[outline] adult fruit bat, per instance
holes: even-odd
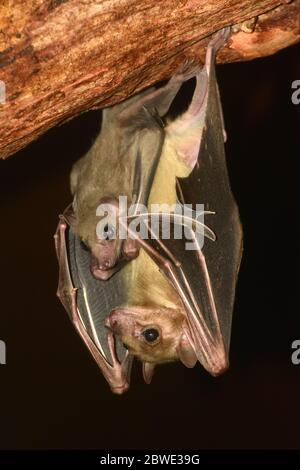
[[[55,237],[60,270],[58,293],[74,324],[115,393],[123,393],[129,386],[131,364],[134,355],[143,362],[143,375],[147,384],[151,381],[155,364],[177,360],[192,368],[198,360],[212,375],[218,375],[228,367],[228,355],[235,288],[242,250],[242,233],[237,207],[230,189],[224,150],[224,134],[222,112],[214,67],[216,51],[226,42],[229,30],[225,29],[218,32],[209,43],[204,67],[185,67],[162,88],[150,91],[107,110],[101,133],[92,150],[73,170],[71,180],[74,197],[73,205],[61,216]],[[148,205],[148,214],[134,214],[126,220],[138,220],[145,225],[148,239],[127,226],[130,248],[115,237],[113,248],[97,250],[98,239],[89,239],[97,222],[95,212],[100,200],[109,201],[118,211],[117,198],[121,194],[127,195],[131,201],[142,201]],[[196,78],[196,84],[192,100],[186,111],[174,120],[161,122],[183,82],[192,76]],[[172,235],[179,228],[184,227],[184,236],[163,237],[161,228],[166,217],[170,221]],[[154,232],[152,204],[168,204],[168,208],[155,214],[160,226],[159,234]],[[176,203],[181,207],[191,204],[188,214],[183,217],[170,208]],[[205,222],[199,220],[194,206],[199,203],[204,203]],[[200,244],[197,235],[199,226],[203,229],[204,243]],[[97,155],[105,144],[106,160]],[[93,203],[85,206],[84,201],[89,201],[90,192],[94,192]],[[107,181],[104,176],[111,173],[114,168],[113,180]],[[186,250],[187,241],[193,242],[193,250]],[[89,246],[91,253],[83,249],[82,240]],[[121,256],[131,262],[120,265]],[[90,163],[103,162],[101,169]],[[105,256],[109,266],[101,264]],[[99,265],[93,270],[94,258]],[[94,219],[84,227],[90,216]],[[118,180],[119,186],[109,186]],[[103,277],[106,268],[108,275]]]

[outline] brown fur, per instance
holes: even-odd
[[[104,198],[116,198],[116,188],[118,188],[117,195],[126,195],[130,201],[131,195],[131,176],[133,172],[133,166],[132,149],[125,155],[125,149],[121,150],[122,142],[121,138],[122,134],[119,127],[115,126],[112,133],[111,126],[107,126],[106,132],[101,132],[87,154],[73,166],[71,177],[71,189],[72,193],[75,197],[75,207],[76,223],[74,229],[75,233],[91,248],[96,241],[96,226],[100,219],[96,214],[96,209]]]
[[[127,284],[128,294],[126,305],[112,313],[110,317],[112,330],[119,335],[132,354],[147,362],[164,362],[178,359],[177,348],[181,340],[183,323],[185,319],[184,312],[179,296],[149,256],[141,248],[139,256],[124,268],[124,277]],[[74,166],[71,177],[72,192],[75,196],[75,210],[77,218],[76,233],[92,248],[96,241],[95,227],[97,223],[96,209],[103,197],[115,197],[115,193],[119,195],[126,195],[131,203],[132,178],[134,173],[134,163],[139,145],[146,146],[147,141],[143,141],[143,130],[139,129],[139,137],[133,132],[128,132],[116,118],[117,110],[115,106],[111,111],[114,115],[104,120],[104,127],[87,155]],[[171,124],[166,127],[165,140],[149,198],[149,204],[176,204],[176,176],[184,177],[188,175],[192,169],[185,163],[183,156],[185,150],[180,147],[186,143],[181,135],[176,135]],[[159,340],[151,344],[145,341],[142,332],[147,327],[153,327],[160,331]],[[145,148],[145,155],[152,156],[151,149]]]

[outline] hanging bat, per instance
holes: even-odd
[[[203,224],[204,246],[200,246],[195,235],[197,220],[193,210],[187,218],[192,223],[186,226],[187,221],[171,211],[157,215],[162,220],[167,214],[173,227],[185,225],[185,239],[144,239],[129,231],[131,243],[136,249],[135,256],[126,258],[132,260],[105,281],[97,281],[90,273],[91,255],[83,249],[80,240],[87,241],[70,220],[77,217],[78,189],[74,193],[73,209],[61,217],[56,236],[56,245],[60,268],[59,295],[77,329],[93,355],[114,392],[121,393],[128,389],[132,358],[136,355],[143,363],[143,374],[147,384],[151,381],[155,364],[179,359],[188,367],[193,367],[198,360],[211,374],[217,375],[228,367],[228,354],[235,287],[242,249],[242,232],[237,208],[230,189],[224,151],[224,134],[222,113],[214,66],[216,51],[228,38],[228,28],[216,34],[208,46],[204,68],[191,71],[197,80],[192,100],[186,112],[150,135],[154,140],[158,138],[151,160],[144,174],[142,145],[135,147],[133,163],[129,164],[132,188],[125,192],[133,199],[146,201],[151,212],[152,204],[191,204],[204,203],[209,225]],[[169,108],[180,86],[190,76],[186,74],[169,81],[165,88],[147,93],[141,96],[143,111],[157,123]],[[137,98],[116,113],[124,119],[137,115],[138,124],[131,124],[135,132],[140,132],[141,100]],[[114,247],[108,256],[114,269],[120,257],[120,248]],[[185,250],[186,239],[193,240],[196,250]],[[102,198],[117,198],[107,189]],[[148,234],[152,236],[152,227],[147,225]],[[143,124],[146,135],[149,131],[144,120]]]
[[[190,64],[186,63],[171,79],[166,86],[156,90],[152,88],[122,103],[103,110],[101,131],[87,154],[74,165],[71,174],[71,191],[73,195],[73,203],[65,215],[75,234],[81,239],[82,243],[91,253],[90,271],[96,279],[107,280],[123,265],[122,261],[128,261],[137,257],[139,250],[139,243],[128,236],[120,239],[118,226],[115,221],[123,215],[119,203],[119,195],[126,196],[128,204],[147,204],[149,193],[164,141],[164,125],[161,119],[167,112],[182,83],[193,76]],[[103,225],[97,211],[99,207],[103,208],[102,218]],[[104,209],[110,209],[110,217],[107,219]],[[99,227],[96,233],[95,226]]]

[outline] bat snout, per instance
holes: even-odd
[[[90,271],[93,277],[98,280],[106,280],[110,278],[112,274],[111,271],[112,270],[106,269],[106,270],[98,268],[92,267],[91,265]]]
[[[116,334],[122,335],[127,333],[128,334],[133,333],[134,329],[134,320],[121,309],[115,309],[117,310],[112,310],[112,311],[105,321],[105,326],[109,328]]]
[[[107,270],[111,268],[112,266],[111,267],[111,262],[109,260],[105,260],[101,263],[99,263],[99,269],[103,270]]]
[[[120,253],[119,246],[113,241],[102,240],[98,240],[97,243],[92,246],[91,250],[90,267],[90,271],[93,276],[97,279],[102,280],[107,280],[113,274],[113,270],[118,262]]]
[[[109,327],[107,328],[113,329],[116,325],[117,327],[117,321],[113,314],[110,314],[106,319],[104,323],[106,327]]]
[[[93,256],[92,254],[90,264],[90,271],[93,277],[97,279],[98,280],[106,280],[110,278],[112,274],[112,270],[116,263],[115,260],[107,258]]]
[[[114,332],[114,333],[119,334],[121,329],[121,327],[117,312],[112,312],[106,319],[104,325],[105,323],[105,326]]]
[[[114,266],[115,262],[115,258],[107,256],[108,257],[102,256],[93,256],[92,254],[91,261],[91,267],[95,269],[99,269],[104,271],[107,270],[111,269]]]

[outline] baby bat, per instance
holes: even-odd
[[[72,182],[74,198],[73,205],[61,216],[55,238],[60,270],[58,294],[74,324],[99,366],[114,393],[122,393],[128,389],[132,360],[135,355],[143,362],[143,374],[147,384],[151,381],[155,364],[177,360],[192,368],[198,360],[212,375],[218,375],[228,367],[228,355],[235,288],[242,250],[242,233],[238,211],[230,189],[224,150],[224,136],[222,112],[214,69],[215,54],[228,38],[228,28],[218,32],[208,45],[204,67],[176,75],[166,86],[111,108],[111,124],[131,117],[130,131],[118,124],[116,130],[123,149],[128,138],[128,158],[122,154],[120,160],[128,175],[130,183],[125,191],[125,182],[120,180],[120,190],[114,195],[107,185],[104,192],[97,192],[97,178],[92,179],[91,189],[95,191],[94,209],[102,198],[116,205],[117,196],[123,191],[132,200],[141,200],[148,205],[150,214],[152,204],[204,204],[205,223],[199,222],[193,209],[185,219],[169,210],[157,215],[160,222],[168,215],[172,227],[185,226],[184,236],[180,240],[172,235],[168,240],[153,236],[152,224],[146,224],[149,238],[145,239],[128,230],[130,243],[134,248],[134,256],[126,255],[125,243],[117,239],[114,247],[108,252],[109,267],[107,276],[93,272],[91,258],[97,258],[99,271],[106,250],[95,251],[98,240],[87,240],[92,231],[80,232],[80,214],[86,215],[83,202],[80,209],[79,200],[84,201],[86,188],[79,189],[79,171],[96,172],[97,166],[88,168],[91,152],[73,169]],[[196,85],[191,103],[183,114],[162,126],[159,120],[169,108],[182,83],[192,75],[196,77]],[[153,152],[144,153],[140,132],[155,144]],[[199,224],[203,227],[204,245],[200,245],[195,231]],[[193,240],[194,250],[186,250],[186,240]],[[120,266],[119,261],[123,255],[131,262]],[[83,249],[80,240],[88,244],[92,254]],[[141,123],[141,111],[147,115],[148,127],[145,120]],[[102,143],[105,138],[106,127],[102,127]],[[106,165],[109,173],[111,164],[108,158]],[[111,139],[114,128],[107,133]],[[103,181],[98,171],[98,183]],[[95,219],[90,226],[95,227]]]
[[[188,80],[194,73],[185,64],[171,79],[166,86],[156,90],[152,88],[138,95],[112,107],[103,110],[101,131],[87,154],[74,165],[71,174],[71,189],[74,199],[66,216],[74,232],[91,252],[91,273],[97,279],[107,280],[122,264],[122,260],[130,260],[135,258],[139,251],[139,245],[137,241],[129,237],[120,240],[118,226],[115,222],[120,214],[118,195],[126,196],[129,204],[135,203],[146,204],[161,151],[165,134],[161,117],[166,114],[183,81]],[[103,209],[102,216],[105,223],[101,226],[101,216],[99,217],[97,209],[100,205]],[[104,209],[110,209],[110,218],[104,217],[107,213]],[[94,230],[97,225],[101,229]]]

